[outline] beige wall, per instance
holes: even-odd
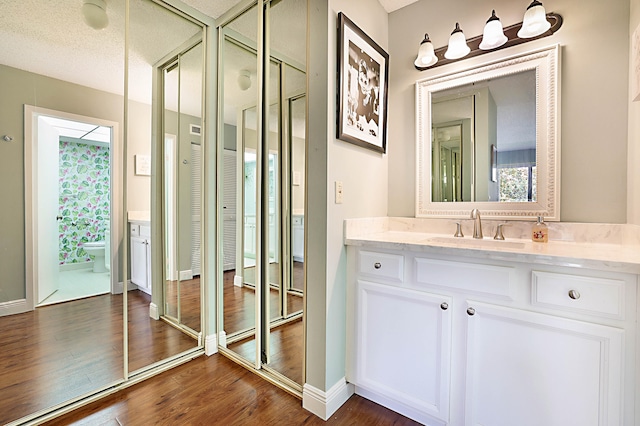
[[[426,31],[437,48],[445,45],[457,20],[468,38],[482,34],[483,27],[493,7],[505,26],[521,22],[526,4],[507,0],[495,0],[491,3],[438,0],[421,0],[389,15],[389,49],[391,54],[389,124],[389,216],[414,216],[415,152],[414,81],[507,55],[556,43],[562,45],[561,76],[561,221],[626,223],[627,197],[627,144],[629,13],[629,0],[603,2],[596,0],[557,0],[545,4],[548,12],[553,11],[563,15],[564,25],[553,36],[419,73],[413,66],[418,46]]]
[[[0,211],[0,271],[4,271],[0,284],[0,302],[25,298],[25,232],[24,149],[23,104],[118,122],[120,131],[122,132],[123,97],[0,65],[0,136],[9,135],[13,137],[13,142],[0,142],[0,198],[4,206]],[[150,154],[150,106],[131,102],[130,107],[131,116],[129,137],[128,198],[129,210],[149,210],[150,177],[133,175],[133,154]],[[122,133],[117,139],[123,141]]]
[[[628,163],[627,190],[627,222],[633,224],[640,225],[640,123],[640,101],[632,102],[632,94],[629,95],[629,121],[628,154],[627,165]],[[630,9],[629,36],[631,40],[634,31],[640,26],[640,0],[630,0]],[[634,64],[630,62],[630,82],[634,76],[633,72]]]

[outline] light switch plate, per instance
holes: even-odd
[[[339,204],[343,203],[343,183],[340,181],[335,181],[335,204]]]

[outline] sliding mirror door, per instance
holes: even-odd
[[[259,182],[257,157],[258,139],[258,119],[257,110],[259,83],[257,76],[258,67],[255,36],[258,8],[253,7],[223,27],[220,32],[220,59],[221,95],[224,101],[220,108],[222,120],[220,127],[223,143],[223,170],[222,174],[223,198],[223,245],[222,249],[223,267],[223,285],[218,288],[221,305],[219,309],[219,335],[223,336],[221,342],[247,364],[254,366],[258,363],[254,340],[257,320],[256,314],[257,304],[255,286],[256,282],[257,226],[258,197],[257,192]]]
[[[23,0],[3,0],[0,4],[0,112],[5,139],[0,150],[1,198],[7,207],[0,215],[0,238],[4,246],[0,269],[3,275],[0,295],[0,424],[29,420],[67,402],[113,386],[124,380],[123,299],[117,283],[123,278],[119,273],[118,244],[122,237],[118,215],[122,208],[123,86],[125,25],[115,16],[124,16],[125,0],[111,0],[108,7],[109,25],[98,31],[86,24],[82,17],[82,1],[38,2],[37,7],[27,7]]]
[[[304,287],[303,278],[304,243],[305,106],[306,78],[304,67],[306,60],[306,0],[284,0],[275,2],[262,2],[222,27],[220,65],[223,81],[221,87],[224,102],[221,106],[221,138],[224,142],[221,178],[223,187],[223,241],[224,284],[220,295],[222,316],[219,320],[222,351],[253,368],[262,370],[293,392],[301,392],[303,380],[303,334],[302,320]]]
[[[202,26],[177,11],[150,0],[140,0],[132,3],[130,13],[129,85],[128,122],[143,126],[144,133],[128,133],[129,158],[133,160],[134,173],[129,186],[145,184],[149,194],[129,194],[129,216],[131,284],[127,293],[128,319],[128,369],[132,372],[144,370],[200,346],[201,303],[200,270],[200,248],[201,150],[204,54]],[[141,212],[131,206],[141,197],[149,196],[150,210]],[[149,99],[151,107],[143,110],[137,99]]]

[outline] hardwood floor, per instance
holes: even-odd
[[[201,299],[200,276],[197,276],[192,279],[179,281],[179,286],[180,322],[196,332],[201,331]],[[167,313],[177,318],[178,314],[178,281],[166,280],[166,298],[168,301],[169,308]]]
[[[186,334],[163,321],[150,318],[149,313],[149,305],[152,296],[138,290],[128,292],[128,319],[129,351],[128,355],[129,371],[134,371],[197,346],[197,341]]]
[[[114,382],[123,376],[123,343],[122,296],[105,295],[38,308],[34,311],[0,318],[0,401],[0,425],[43,409],[47,408]]]
[[[123,352],[122,295],[104,295],[41,307],[34,311],[0,318],[0,424],[4,424],[111,384],[122,378],[124,373]],[[128,371],[132,372],[195,346],[195,340],[163,321],[152,320],[149,316],[150,296],[138,290],[128,292],[128,331],[129,337],[128,358],[129,364]],[[302,384],[302,321],[298,320],[271,330],[271,367],[297,382]],[[225,324],[231,324],[235,327],[248,327],[247,320],[252,314],[246,315],[245,309],[253,313],[255,296],[253,289],[233,287],[233,275],[225,274],[225,317]],[[195,329],[199,329],[200,281],[196,279],[182,282],[183,318]],[[291,294],[287,296],[292,310],[302,310],[303,297]],[[278,316],[278,291],[271,293],[271,318]],[[241,352],[251,351],[252,342],[244,341],[236,344]]]
[[[0,408],[0,425],[77,397],[113,383],[124,376],[123,346],[122,295],[107,294],[73,301],[40,307],[30,312],[0,318]],[[156,321],[149,317],[150,296],[135,289],[128,293],[129,371],[135,370],[196,346],[196,341],[163,321]]]
[[[388,425],[418,425],[420,424],[356,395],[352,396],[340,409],[325,422],[302,408],[301,401],[249,371],[220,355],[216,354],[210,357],[203,356],[147,380],[47,423],[48,426],[71,425],[207,425],[355,425],[377,426]]]
[[[224,329],[228,336],[236,332],[255,327],[255,291],[249,287],[238,287],[233,284],[234,276],[234,271],[225,271],[223,278],[224,304]],[[303,299],[300,295],[288,294],[287,297],[290,312],[302,311],[303,307]],[[278,291],[272,290],[270,293],[270,318],[275,318],[279,316]]]
[[[302,371],[303,363],[302,349],[303,341],[303,324],[301,319],[294,322],[285,324],[271,330],[270,337],[270,358],[268,366],[301,385],[304,383]],[[251,338],[229,345],[229,349],[240,355],[246,359],[255,360],[255,340]]]

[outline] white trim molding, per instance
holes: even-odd
[[[217,336],[215,333],[210,335],[206,335],[204,343],[205,353],[206,356],[210,356],[218,352],[218,341]]]
[[[159,314],[159,310],[157,304],[151,302],[149,306],[149,317],[155,320],[159,320],[160,316]]]
[[[311,412],[325,421],[343,405],[354,393],[355,389],[353,384],[347,383],[344,377],[326,392],[322,391],[307,383],[303,385],[303,408]]]
[[[238,275],[235,275],[234,278],[234,286],[239,287],[243,287],[243,277]]]

